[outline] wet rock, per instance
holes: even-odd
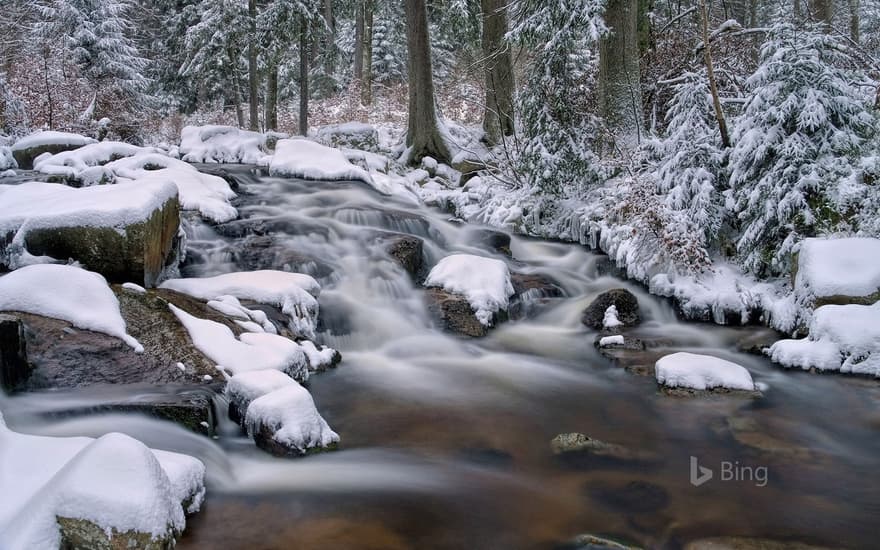
[[[11,315],[0,314],[0,389],[11,392],[26,382],[31,373],[31,367],[28,362],[26,338],[23,324],[19,318]]]
[[[594,457],[608,459],[623,462],[653,462],[660,458],[653,453],[631,449],[627,447],[594,439],[580,433],[567,433],[556,436],[551,442],[551,449],[554,455],[564,458],[573,459],[585,457]]]
[[[742,352],[762,356],[764,356],[764,349],[769,348],[771,345],[785,337],[775,330],[768,328],[758,328],[760,329],[751,330],[737,341],[737,349]]]
[[[477,229],[472,232],[474,243],[486,247],[495,252],[503,254],[509,257],[513,255],[510,248],[511,240],[510,235],[502,232],[490,229]]]
[[[630,291],[623,289],[613,289],[599,295],[585,310],[581,320],[583,324],[596,330],[603,330],[603,321],[606,310],[613,305],[617,308],[618,318],[624,326],[633,326],[639,324],[641,320],[637,298]]]
[[[405,235],[396,235],[390,238],[385,250],[397,264],[407,272],[414,279],[418,279],[424,267],[423,250],[423,240],[416,237]]]
[[[744,537],[715,537],[692,541],[684,546],[684,550],[830,550],[830,547],[821,547],[794,541],[780,541],[768,539]]]
[[[605,485],[589,488],[588,492],[591,498],[618,512],[626,514],[642,514],[655,513],[667,507],[670,499],[667,491],[662,486],[639,480],[620,485]]]
[[[628,545],[609,538],[602,537],[591,534],[581,534],[560,548],[575,550],[641,550],[641,547]]]
[[[275,439],[276,430],[265,424],[260,424],[251,435],[257,447],[265,452],[277,457],[299,457],[326,452],[334,451],[338,449],[338,443],[335,442],[323,447],[312,447],[302,450],[296,448],[281,442]]]
[[[242,219],[220,224],[214,225],[213,228],[219,235],[231,238],[242,238],[251,235],[265,235],[269,233],[270,229],[264,220],[246,219]]]
[[[465,297],[437,288],[429,288],[425,290],[425,294],[429,311],[445,330],[463,336],[475,338],[483,337],[488,334],[489,328],[481,323],[477,318],[473,309]],[[499,322],[506,320],[507,314],[502,312],[493,319],[493,326]]]
[[[515,294],[511,300],[509,314],[512,319],[519,319],[527,317],[532,314],[552,300],[564,297],[564,291],[555,281],[546,275],[540,274],[511,273],[511,281]]]
[[[785,435],[786,431],[783,427],[772,428],[764,425],[755,417],[734,415],[726,418],[724,426],[720,427],[717,431],[722,432],[727,432],[740,444],[762,453],[785,456],[796,459],[816,461],[820,456],[808,448],[798,444]]]
[[[114,528],[108,531],[94,523],[84,519],[56,517],[61,534],[61,541],[60,548],[64,550],[121,550],[128,549],[149,550],[172,550],[175,546],[175,537],[179,534],[169,529],[164,535],[156,537],[149,533],[142,533],[134,531],[120,532]]]
[[[347,207],[338,209],[334,214],[334,218],[345,223],[353,225],[371,227],[428,238],[440,237],[432,232],[428,221],[419,215],[403,210],[354,207]]]
[[[283,270],[307,274],[319,279],[330,276],[333,272],[333,267],[322,261],[307,255],[299,253],[280,243],[271,236],[263,235],[252,235],[243,239],[233,255],[235,263],[245,271],[270,270]]]

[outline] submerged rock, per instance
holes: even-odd
[[[24,383],[30,376],[32,367],[28,364],[27,347],[24,326],[20,319],[11,315],[0,314],[0,389],[9,392],[13,391]]]
[[[585,325],[596,330],[602,330],[604,326],[605,314],[609,307],[615,306],[617,311],[617,319],[625,326],[633,326],[639,324],[641,319],[638,301],[635,295],[625,289],[613,289],[599,295],[586,309],[583,313],[581,321]]]
[[[479,338],[487,335],[490,327],[481,323],[476,316],[476,313],[464,296],[446,291],[439,288],[427,288],[425,293],[428,309],[445,330],[463,336],[474,338]],[[507,316],[506,312],[500,312],[494,315],[492,326],[499,322],[505,320]]]
[[[689,542],[684,546],[684,550],[830,550],[830,547],[816,546],[795,541],[781,541],[769,539],[745,537],[712,537]]]
[[[513,255],[510,248],[511,240],[510,235],[496,230],[488,229],[476,229],[472,233],[475,244],[488,247],[492,251],[500,253],[509,257]]]
[[[577,536],[561,548],[576,550],[641,550],[641,547],[628,545],[609,538],[599,536],[591,534],[582,534]]]
[[[419,238],[407,235],[396,235],[389,238],[385,249],[391,258],[414,279],[419,279],[424,266],[423,249],[423,241]]]
[[[561,287],[558,283],[546,275],[537,273],[531,274],[513,272],[510,276],[515,294],[511,299],[509,313],[511,319],[519,319],[527,317],[532,314],[542,306],[554,299],[562,298],[565,294]]]
[[[631,449],[627,447],[594,439],[580,433],[564,433],[556,436],[550,443],[553,454],[565,458],[575,458],[579,455],[587,455],[600,458],[610,459],[623,462],[650,462],[658,460],[658,456],[653,453]]]

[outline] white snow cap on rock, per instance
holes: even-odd
[[[367,171],[352,164],[341,150],[325,146],[305,138],[281,140],[277,143],[275,153],[269,165],[270,176],[277,177],[299,178],[309,180],[348,181],[361,181],[373,185],[371,176]]]
[[[22,268],[0,277],[0,311],[19,311],[67,321],[77,328],[104,333],[121,339],[139,353],[143,352],[142,344],[126,333],[126,324],[120,313],[119,302],[102,275],[73,266],[49,264],[39,264]]]
[[[252,437],[261,425],[271,430],[275,440],[289,448],[294,448],[304,454],[311,448],[328,446],[339,441],[339,436],[329,426],[319,413],[311,396],[305,388],[294,382],[295,384],[282,387],[253,400],[247,408],[246,419],[249,433]]]
[[[625,342],[623,335],[613,335],[611,336],[606,336],[599,339],[598,346],[600,347],[604,347],[623,346]]]
[[[795,282],[796,290],[801,293],[818,297],[843,296],[859,297],[868,296],[880,291],[880,239],[866,238],[822,239],[812,238],[803,241],[798,254],[798,269]]]
[[[860,305],[828,305],[815,309],[808,337],[800,340],[781,340],[771,346],[769,353],[772,360],[784,366],[794,368],[826,370],[880,377],[880,302],[870,306]]]
[[[229,126],[209,125],[205,126],[187,126],[182,129],[179,150],[183,161],[198,163],[229,163],[260,164],[267,157],[266,146],[266,136],[260,133],[241,129]]]
[[[87,520],[107,531],[134,531],[162,537],[181,532],[185,526],[184,512],[197,512],[204,498],[204,465],[197,459],[174,453],[151,450],[138,441],[122,434],[112,433],[97,439],[84,437],[60,438],[19,434],[8,430],[0,416],[0,505],[0,547],[9,550],[56,550],[61,544],[61,533],[55,517]],[[188,511],[182,508],[183,501],[191,502]]]
[[[47,175],[63,176],[83,180],[86,185],[97,183],[101,180],[83,177],[87,170],[104,165],[112,161],[127,157],[158,152],[156,148],[145,148],[122,142],[104,141],[105,142],[92,143],[76,149],[49,155],[42,155],[34,160],[34,169]]]
[[[686,388],[698,390],[707,390],[717,388],[723,388],[737,390],[753,391],[757,388],[748,370],[737,364],[726,360],[711,356],[682,352],[661,357],[656,363],[655,367],[656,379],[662,385],[675,388]]]
[[[316,299],[320,293],[320,286],[316,280],[310,276],[303,274],[269,270],[232,273],[207,278],[173,279],[163,282],[159,287],[177,291],[199,299],[219,301],[225,296],[232,296],[238,299],[247,299],[263,304],[279,307],[290,318],[290,328],[298,336],[313,339],[318,317],[318,303]]]
[[[51,145],[81,146],[96,143],[95,139],[80,135],[71,133],[54,131],[40,131],[20,139],[12,145],[11,150],[16,151],[42,146]]]
[[[0,146],[0,172],[3,172],[18,168],[17,162],[13,156],[11,148],[7,146]]]
[[[483,325],[490,326],[495,312],[508,310],[509,299],[514,293],[509,270],[507,264],[500,260],[465,254],[453,254],[442,259],[430,272],[425,282],[427,287],[439,287],[449,292],[463,295],[474,310],[477,318]]]
[[[619,320],[617,307],[613,304],[607,308],[604,314],[603,321],[603,327],[607,329],[615,328],[623,325],[623,323]]]

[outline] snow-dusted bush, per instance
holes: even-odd
[[[730,178],[743,231],[736,246],[745,266],[756,273],[782,272],[788,267],[791,252],[802,238],[820,234],[856,230],[862,201],[877,194],[876,187],[867,185],[857,170],[866,145],[876,132],[878,117],[870,110],[868,98],[853,83],[860,76],[847,69],[842,47],[830,36],[811,29],[797,29],[787,24],[778,24],[772,28],[762,49],[760,66],[747,82],[749,92],[744,111],[735,123],[733,135],[734,146],[729,156]]]

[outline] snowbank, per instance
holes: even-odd
[[[508,309],[510,296],[514,294],[508,267],[504,261],[466,254],[455,254],[443,258],[430,272],[425,282],[426,287],[439,287],[449,292],[460,294],[465,297],[475,312],[477,319],[485,326],[491,325],[494,314]]]
[[[717,388],[723,388],[737,390],[754,391],[756,387],[748,370],[741,366],[731,362],[711,356],[680,352],[661,357],[655,364],[657,382],[662,385],[675,388],[686,388],[698,390],[707,390]]]
[[[262,163],[267,155],[266,135],[260,133],[243,130],[229,126],[207,125],[209,126],[187,126],[182,129],[179,150],[183,161],[198,163],[231,163],[258,164]]]
[[[253,400],[247,408],[245,421],[250,435],[255,438],[262,429],[268,429],[272,434],[272,439],[288,449],[294,449],[303,455],[310,449],[327,447],[338,442],[340,437],[329,426],[318,412],[312,397],[306,389],[295,382],[293,384],[282,387]]]
[[[4,146],[0,146],[0,172],[14,169],[19,167],[13,155],[11,148]]]
[[[265,270],[251,272],[231,273],[208,278],[170,279],[159,286],[184,293],[199,299],[219,301],[223,296],[232,296],[238,299],[246,299],[280,308],[290,318],[290,328],[296,335],[308,338],[314,338],[318,315],[318,303],[316,299],[320,293],[320,286],[315,279],[307,275],[278,271]]]
[[[183,455],[161,451],[152,451],[141,443],[125,435],[113,433],[99,438],[57,438],[19,434],[8,430],[0,417],[0,501],[0,547],[8,549],[53,549],[61,546],[62,536],[56,517],[88,521],[107,533],[133,531],[151,536],[155,539],[171,539],[185,528],[185,512],[198,512],[204,497],[204,466],[199,460]],[[188,510],[182,509],[186,501]]]
[[[277,143],[275,153],[269,164],[269,171],[271,176],[276,177],[299,178],[307,180],[340,181],[361,181],[372,185],[372,178],[367,171],[352,164],[346,157],[342,151],[305,139],[284,139]]]
[[[0,311],[19,311],[67,321],[77,328],[104,333],[121,339],[140,354],[144,349],[138,341],[126,333],[126,324],[120,313],[118,300],[101,275],[72,266],[48,264],[26,266],[0,277]]]
[[[866,238],[825,239],[811,238],[803,241],[798,254],[798,266],[794,284],[797,293],[813,297],[817,299],[839,297],[865,298],[880,293],[880,239]]]
[[[815,310],[807,338],[798,340],[782,340],[772,345],[768,352],[772,360],[786,367],[808,369],[814,368],[819,370],[868,375],[880,377],[880,302],[870,306],[860,305],[826,305]]]

